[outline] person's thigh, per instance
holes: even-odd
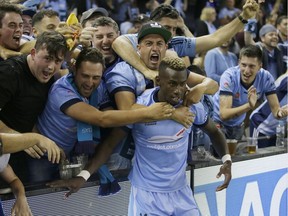
[[[181,189],[170,194],[171,196],[170,201],[171,199],[171,204],[174,204],[174,212],[173,216],[199,216],[201,215],[197,205],[194,198],[191,188],[187,185],[187,186]]]
[[[175,191],[167,193],[153,192],[146,191],[136,188],[132,186],[131,189],[129,204],[128,211],[128,216],[142,215],[143,216],[199,216],[201,215],[199,211],[195,201],[191,190],[188,185],[180,190]]]
[[[159,193],[142,190],[131,186],[131,190],[128,209],[128,216],[136,216],[134,215],[141,216],[168,216],[173,214],[173,208],[169,203],[169,197],[165,195],[159,197]],[[161,195],[163,194],[162,192]]]

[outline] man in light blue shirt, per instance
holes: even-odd
[[[214,104],[214,113],[213,117],[225,134],[227,139],[235,139],[240,140],[244,132],[244,121],[247,112],[254,109],[258,100],[263,100],[264,96],[266,97],[274,117],[279,118],[287,116],[287,109],[280,108],[278,99],[275,93],[276,89],[272,75],[267,71],[262,68],[262,50],[257,46],[253,45],[249,45],[241,48],[240,55],[239,66],[230,68],[223,73],[220,80],[220,87],[218,92],[213,96]]]
[[[179,215],[183,216],[200,215],[200,213],[193,197],[192,191],[186,180],[187,152],[189,137],[192,127],[186,128],[182,125],[172,120],[165,120],[148,123],[139,123],[132,125],[132,133],[135,143],[135,149],[134,164],[129,176],[132,186],[128,210],[128,216],[141,215]],[[137,103],[147,106],[151,105],[159,101],[164,101],[176,107],[182,104],[186,89],[187,74],[185,65],[183,60],[179,58],[170,58],[166,57],[161,62],[159,68],[159,76],[157,80],[159,87],[147,90],[137,98]],[[218,146],[219,154],[222,156],[226,153],[224,137],[208,117],[206,111],[200,102],[189,107],[191,112],[195,114],[193,125],[201,128],[207,132],[208,128],[212,129],[208,133],[212,140],[218,140],[217,143],[213,142],[214,146]]]

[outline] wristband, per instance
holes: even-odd
[[[226,161],[231,161],[232,163],[231,156],[230,154],[225,154],[227,155],[224,155],[221,159],[224,164]]]
[[[84,170],[82,170],[77,176],[77,177],[81,177],[85,179],[85,181],[87,181],[91,175],[89,172],[90,171]]]
[[[240,15],[239,14],[238,18],[243,24],[247,24],[249,22],[245,19]]]

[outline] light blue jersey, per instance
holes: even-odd
[[[187,155],[188,140],[191,128],[187,129],[182,125],[172,120],[163,120],[154,122],[134,124],[132,130],[133,137],[135,142],[135,152],[133,169],[129,175],[129,178],[133,186],[147,191],[162,192],[171,192],[177,190],[179,190],[187,185],[186,175],[185,175]],[[208,121],[207,113],[201,103],[191,105],[191,110],[195,115],[194,125],[199,126],[204,126]],[[154,88],[146,91],[137,98],[137,103],[148,106],[158,102],[157,95],[159,88]]]
[[[124,61],[117,64],[116,65],[112,70],[106,73],[105,77],[106,81],[106,85],[109,92],[112,95],[120,91],[129,91],[135,94],[136,97],[142,93],[147,87],[147,85],[148,85],[152,86],[149,88],[153,87],[153,81],[146,79],[141,73],[126,62],[125,63]]]
[[[181,36],[174,36],[168,43],[168,49],[175,51],[178,55],[179,57],[183,57],[187,56],[191,57],[195,57],[196,53],[196,38],[193,38]],[[137,34],[125,34],[125,36],[131,43],[135,50],[137,50],[137,46],[138,42]]]
[[[205,56],[204,67],[207,74],[207,76],[216,81],[219,83],[220,82],[220,78],[224,71],[231,67],[233,67],[237,65],[238,59],[237,61],[237,56],[233,53],[232,52],[228,52],[227,54],[222,53],[218,47],[208,51]]]
[[[241,84],[240,71],[239,65],[228,69],[222,74],[220,81],[220,86],[218,92],[214,95],[213,99],[214,103],[214,112],[213,117],[215,121],[220,123],[224,125],[224,126],[228,126],[232,127],[241,125],[245,119],[246,113],[232,119],[226,121],[222,121],[220,117],[219,108],[219,99],[221,95],[231,95],[233,98],[232,107],[238,107],[248,102],[248,90]],[[262,68],[258,71],[252,86],[256,87],[258,100],[264,98],[264,95],[272,94],[276,92],[276,89],[272,75],[267,71]]]
[[[49,94],[47,102],[44,110],[38,119],[37,129],[39,129],[40,133],[56,142],[59,147],[63,148],[64,152],[68,156],[77,140],[77,121],[72,118],[64,113],[65,109],[74,104],[83,101],[88,103],[87,99],[81,97],[75,88],[74,89],[69,81],[73,74],[69,74],[64,76],[55,82],[51,88]],[[96,107],[97,108],[101,107],[109,102],[108,92],[102,81],[101,83],[95,91],[97,91],[98,99],[98,103]]]

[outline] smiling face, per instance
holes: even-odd
[[[112,62],[116,57],[116,55],[112,48],[112,44],[115,39],[119,36],[119,32],[115,32],[117,31],[111,26],[105,25],[107,26],[100,26],[96,27],[96,30],[93,41],[94,45],[94,47],[98,48],[103,55],[106,62],[106,64]]]
[[[269,49],[269,50],[273,49],[277,47],[278,41],[279,40],[278,35],[276,31],[272,31],[274,32],[269,32],[265,34],[265,35],[261,37],[261,41],[264,43],[265,47]]]
[[[18,50],[20,46],[20,41],[23,31],[23,23],[21,15],[13,12],[7,12],[3,18],[2,21],[2,26],[0,29],[0,45],[8,49],[14,50]]]
[[[262,64],[258,59],[257,57],[252,57],[242,56],[239,61],[239,64],[241,76],[241,80],[246,86],[250,86],[253,82],[258,72],[262,66]]]
[[[99,85],[100,84],[104,68],[103,67],[101,63],[95,63],[88,61],[83,61],[80,66],[75,73],[75,77],[74,78],[76,86],[80,95],[84,97],[89,98],[92,93]]]
[[[150,34],[142,38],[137,47],[140,54],[140,57],[148,68],[152,70],[158,70],[158,69],[160,62],[164,57],[167,49],[167,45],[165,42],[163,37],[157,34]]]
[[[59,52],[57,57],[49,54],[46,48],[44,47],[38,51],[34,49],[31,50],[31,62],[29,62],[29,67],[32,73],[37,80],[42,83],[47,83],[52,77],[55,73],[59,71],[62,63],[64,59],[64,55],[60,52]]]

